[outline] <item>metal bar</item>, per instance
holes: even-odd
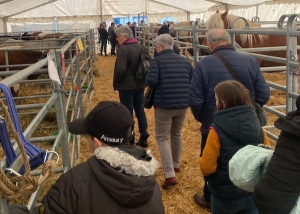
[[[58,95],[54,93],[45,104],[36,116],[31,122],[28,126],[24,132],[24,137],[27,139],[31,136],[43,119],[44,117],[50,109],[51,105],[52,107],[54,103],[57,102],[58,96]]]

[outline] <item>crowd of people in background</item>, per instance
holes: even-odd
[[[107,30],[107,27],[106,22],[101,22],[98,29],[98,42],[100,47],[99,54],[102,56],[108,56],[107,51],[107,44],[110,43],[111,49],[111,56],[115,56],[116,55],[116,51],[119,46],[119,45],[117,42],[117,40],[115,32],[116,29],[123,26],[124,25],[120,24],[117,25],[113,22],[112,21],[110,25]],[[133,33],[133,37],[135,37],[136,22],[130,23],[132,22],[127,22],[127,26],[131,29]],[[144,25],[144,21],[142,20],[141,19],[141,24]]]

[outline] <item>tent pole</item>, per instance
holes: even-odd
[[[103,0],[100,0],[100,9],[101,17],[100,15],[101,23],[103,22],[104,18],[103,11],[104,13],[103,6]]]

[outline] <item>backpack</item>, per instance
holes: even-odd
[[[145,80],[145,78],[149,70],[150,66],[151,59],[147,53],[145,52],[144,48],[142,48],[140,56],[140,60],[139,65],[137,69],[137,70],[132,72],[134,76],[136,81],[139,82],[144,82]]]

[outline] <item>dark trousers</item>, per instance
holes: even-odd
[[[133,117],[133,108],[138,121],[138,123],[139,131],[140,135],[146,136],[150,136],[149,135],[147,131],[147,121],[143,106],[142,104],[144,96],[144,89],[137,89],[139,90],[135,90],[119,91],[119,93],[120,103],[126,106]]]
[[[102,56],[102,52],[104,48],[104,53],[107,54],[107,39],[101,39],[100,42],[101,44],[100,53]]]
[[[203,192],[206,202],[210,203],[211,194],[208,188],[208,184],[207,186],[208,180],[208,176],[204,176],[204,180],[205,182],[203,190]],[[208,136],[203,134],[201,134],[202,138],[201,144],[200,157],[201,157],[206,143],[207,139]]]
[[[110,40],[111,46],[111,55],[115,55],[116,44],[116,40],[115,39],[111,39],[113,40]]]

